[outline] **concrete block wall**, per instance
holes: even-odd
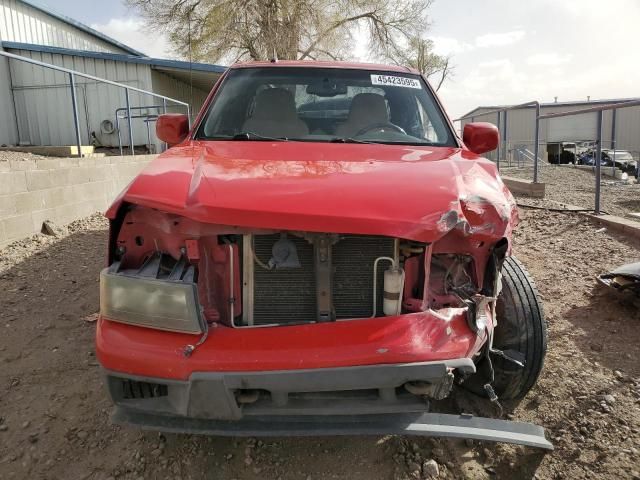
[[[139,156],[119,156],[95,158],[52,158],[0,161],[0,247],[40,231],[44,220],[49,220],[59,225],[63,225],[98,211],[104,211],[122,190],[156,155],[141,155]]]

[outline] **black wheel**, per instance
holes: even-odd
[[[495,354],[491,355],[495,378],[492,385],[499,398],[516,400],[524,397],[536,382],[542,369],[547,346],[547,328],[541,303],[534,283],[522,264],[515,257],[507,257],[502,267],[502,290],[496,306],[497,325],[494,331],[493,347],[520,361],[524,361],[524,368],[509,360]],[[463,383],[468,389],[485,396],[484,385],[490,380],[488,359],[482,358],[477,365],[477,373]]]

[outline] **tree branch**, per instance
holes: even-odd
[[[368,12],[361,14],[339,20],[319,34],[316,38],[306,50],[302,52],[302,55],[298,58],[301,60],[305,59],[326,36],[333,31],[349,23],[357,21],[363,19],[371,17],[375,12]]]

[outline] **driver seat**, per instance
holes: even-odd
[[[346,122],[340,125],[336,129],[335,134],[342,138],[349,138],[355,135],[360,131],[368,126],[389,123],[389,115],[387,109],[385,98],[381,95],[372,93],[359,93],[353,97]]]

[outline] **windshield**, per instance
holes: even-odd
[[[219,140],[263,140],[374,143],[450,146],[457,146],[452,133],[431,93],[419,76],[411,74],[350,69],[279,67],[233,68],[226,77],[198,130],[196,139]]]

